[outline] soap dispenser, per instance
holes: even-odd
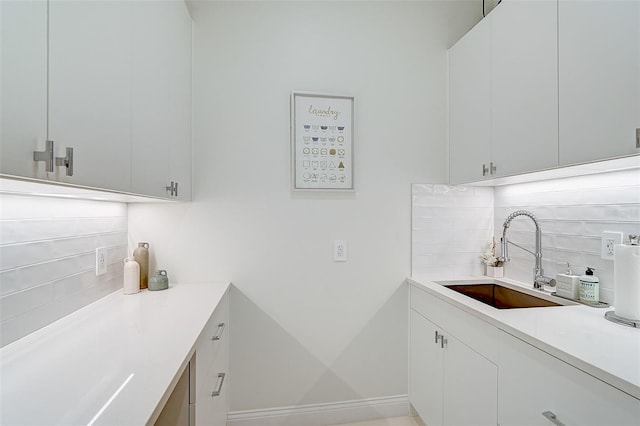
[[[599,303],[599,278],[592,273],[595,268],[587,267],[585,274],[580,277],[580,293],[579,297],[581,302],[592,304],[596,304]]]
[[[569,262],[562,262],[566,264],[567,268],[565,273],[561,273],[556,275],[556,295],[565,298],[575,300],[579,300],[580,282],[580,277],[572,272]]]

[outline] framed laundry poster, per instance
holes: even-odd
[[[291,136],[292,190],[326,190],[354,191],[353,171],[354,97],[348,96],[327,95],[303,92],[293,92],[291,98]]]

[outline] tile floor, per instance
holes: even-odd
[[[420,426],[413,417],[399,417],[380,419],[365,421],[361,422],[344,424],[334,426]]]

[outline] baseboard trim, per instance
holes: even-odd
[[[332,403],[313,404],[257,410],[236,411],[228,413],[227,426],[273,426],[292,425],[319,426],[368,420],[379,418],[405,416],[409,415],[409,406],[408,395],[393,396],[336,402]]]

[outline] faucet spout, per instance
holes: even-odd
[[[544,276],[544,272],[542,266],[542,258],[541,245],[542,233],[537,218],[530,212],[526,210],[519,210],[510,214],[505,221],[503,225],[503,234],[501,240],[501,255],[499,259],[504,262],[510,261],[508,254],[508,246],[511,244],[535,256],[534,279],[534,288],[539,289],[543,289],[545,285],[555,286],[555,279]],[[530,218],[533,222],[535,226],[535,253],[512,242],[507,239],[507,231],[512,221],[518,216],[525,216]]]

